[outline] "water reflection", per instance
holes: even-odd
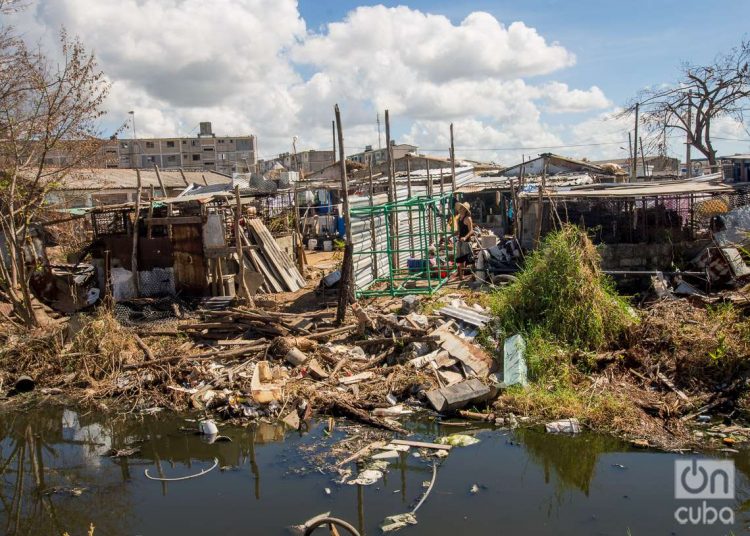
[[[30,412],[0,415],[0,508],[0,530],[13,535],[58,534],[84,535],[91,521],[96,524],[96,535],[145,534],[285,534],[283,528],[328,510],[357,526],[363,535],[379,533],[378,525],[386,516],[409,511],[424,491],[423,482],[430,479],[432,461],[405,452],[392,462],[383,479],[373,486],[351,486],[334,482],[339,476],[317,470],[328,463],[314,457],[319,450],[326,452],[346,434],[338,429],[330,438],[315,424],[306,432],[285,432],[283,427],[263,423],[249,427],[225,427],[220,431],[232,441],[209,443],[193,433],[196,426],[187,416],[164,414],[145,416],[115,416],[76,412],[60,408],[45,408]],[[639,533],[669,533],[673,528],[673,455],[631,452],[616,440],[588,433],[577,437],[553,436],[529,429],[510,432],[487,431],[485,426],[456,427],[442,426],[431,419],[417,419],[406,424],[426,440],[452,433],[468,433],[482,438],[477,446],[454,449],[438,470],[437,485],[419,516],[419,525],[411,534],[487,533],[485,527],[501,527],[509,534],[520,532],[545,534],[618,533],[641,522]],[[734,457],[739,474],[737,510],[742,511],[750,470],[750,455],[743,453]],[[152,475],[175,477],[197,473],[212,464],[217,457],[221,469],[187,482],[154,482],[144,478],[144,468]],[[108,453],[133,447],[140,451],[131,457],[111,458]],[[613,469],[615,460],[628,464],[628,471]],[[481,485],[478,494],[468,492],[474,483]],[[597,525],[592,524],[590,511],[598,512]]]

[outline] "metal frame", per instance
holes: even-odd
[[[449,193],[436,196],[418,196],[372,206],[364,206],[351,209],[351,217],[373,222],[376,217],[382,217],[386,238],[384,250],[373,246],[354,252],[353,256],[385,256],[388,260],[388,273],[373,279],[367,286],[355,290],[357,297],[400,296],[411,294],[432,294],[444,285],[455,270],[455,249],[453,245],[453,196]],[[410,224],[399,231],[398,221],[405,213]],[[429,264],[429,246],[435,246],[435,267]],[[372,230],[377,233],[382,233],[382,229]]]

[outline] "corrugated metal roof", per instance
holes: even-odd
[[[618,197],[622,198],[631,197],[641,197],[675,195],[705,193],[717,193],[730,192],[734,190],[731,186],[709,180],[683,180],[674,181],[647,183],[601,185],[552,190],[545,191],[545,196],[582,198],[583,197]],[[520,197],[535,197],[536,193],[522,193]]]
[[[133,189],[137,188],[137,175],[135,169],[82,169],[80,170],[72,170],[60,181],[61,189],[68,190]],[[231,177],[209,170],[204,172],[184,171],[185,177],[189,183],[204,185],[204,176],[209,185],[220,184],[231,182]],[[160,171],[160,175],[166,188],[184,188],[185,184],[179,171]],[[154,170],[140,170],[141,180],[143,188],[149,188],[153,185],[157,190],[160,186]],[[54,176],[50,175],[50,180],[57,180]]]

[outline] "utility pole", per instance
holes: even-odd
[[[631,178],[631,182],[635,182],[637,175],[637,165],[638,143],[639,138],[638,134],[639,112],[639,103],[635,103],[635,120],[633,141],[634,143],[634,149],[632,153]]]
[[[332,120],[332,129],[333,149],[333,161],[335,164],[336,158],[336,133],[335,120]]]
[[[381,134],[381,128],[379,116],[379,112],[377,112],[376,115],[376,119],[378,131],[378,149],[382,149]]]
[[[388,176],[388,197],[389,203],[398,202],[394,169],[392,158],[391,146],[390,129],[389,110],[385,109],[385,116],[386,149]],[[398,250],[399,240],[399,226],[398,215],[396,211],[391,211],[390,216],[390,225],[391,229],[390,236],[391,243],[390,248],[392,252],[391,259],[391,273],[399,268],[399,254]]]
[[[348,183],[343,138],[343,131],[340,112],[338,104],[335,104],[335,114],[339,147],[341,183],[341,194],[343,206],[343,213],[345,229],[345,237],[346,241],[340,282],[339,297],[336,320],[339,324],[343,323],[345,316],[346,308],[352,297],[353,256],[353,244],[352,240],[348,190]]]
[[[640,150],[641,153],[642,167],[644,177],[647,176],[647,170],[643,145],[642,138],[639,138]]]
[[[692,140],[692,94],[690,91],[688,95],[687,128],[686,151],[686,177],[691,179],[692,175],[691,150]]]
[[[135,150],[137,137],[136,133],[135,118],[135,112],[131,110],[127,113],[132,116],[131,117],[133,133],[133,138],[131,150],[131,168],[138,166],[134,166]]]
[[[299,167],[297,159],[297,155],[296,146],[297,136],[293,136],[292,140],[293,148],[293,161],[294,171],[298,172],[299,174]]]
[[[628,143],[629,147],[628,148],[629,152],[630,166],[631,167],[628,179],[628,182],[631,182],[633,162],[632,160],[634,152],[633,151],[633,147],[632,136],[631,132],[628,132]]]

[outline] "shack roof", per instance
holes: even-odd
[[[545,192],[545,196],[560,198],[620,198],[668,196],[689,194],[722,193],[735,191],[732,186],[719,182],[720,173],[698,179],[692,179],[624,184],[609,184],[589,185],[581,187],[574,187],[563,189],[551,189]],[[534,197],[538,194],[531,192],[523,192],[521,197]]]
[[[135,169],[79,169],[69,170],[62,180],[57,179],[54,174],[54,170],[50,169],[48,178],[58,182],[61,190],[92,190],[115,189],[137,189],[137,174]],[[184,171],[185,178],[189,184],[223,184],[231,182],[231,177],[214,171],[207,170],[199,172],[191,171]],[[179,171],[159,171],[160,175],[166,189],[185,188],[185,183]],[[153,186],[157,189],[160,187],[155,170],[140,170],[141,182],[144,190]]]
[[[546,158],[550,169],[557,168],[567,171],[586,171],[603,174],[609,174],[607,170],[602,167],[591,162],[584,161],[550,153],[543,153],[537,157],[504,169],[501,171],[501,175],[510,176],[515,175],[519,175],[523,166],[526,174],[540,165],[542,160]],[[533,171],[531,174],[538,174]]]

